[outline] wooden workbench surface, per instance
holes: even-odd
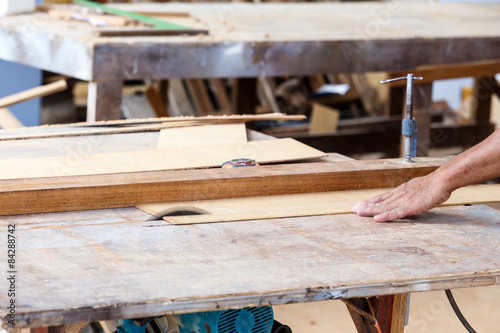
[[[209,30],[209,35],[156,37],[97,37],[94,33],[95,28],[83,22],[70,22],[51,19],[44,13],[4,17],[0,21],[0,44],[6,46],[0,49],[0,58],[22,63],[86,80],[116,80],[153,78],[222,77],[268,76],[288,74],[307,75],[328,72],[339,73],[371,71],[403,70],[423,65],[464,63],[476,61],[500,59],[500,4],[436,4],[405,2],[391,3],[321,3],[279,4],[205,3],[120,4],[114,6],[126,10],[188,13],[189,17],[167,17],[168,21],[197,29]]]
[[[405,292],[500,284],[500,212],[483,206],[438,208],[418,216],[391,223],[376,223],[371,219],[348,214],[184,226],[173,226],[164,221],[144,221],[150,216],[133,208],[110,210],[4,217],[1,221],[1,236],[6,240],[7,224],[15,224],[18,245],[17,270],[16,327],[56,325],[66,322],[149,316],[164,313],[209,310],[237,307],[400,293]],[[0,295],[0,304],[7,304],[6,292]],[[7,313],[4,307],[0,311],[4,325]],[[0,259],[1,267],[7,267],[5,254]],[[7,290],[7,281],[2,278],[1,289]]]
[[[62,323],[148,316],[163,313],[183,312],[377,295],[460,287],[500,284],[500,212],[483,206],[461,206],[436,209],[398,222],[381,224],[352,214],[316,216],[191,225],[174,225],[162,220],[151,220],[151,215],[133,207],[112,209],[4,216],[0,220],[0,237],[7,239],[8,225],[15,225],[16,246],[16,327],[57,325]],[[0,141],[0,158],[44,157],[65,154],[69,159],[85,153],[150,149],[158,143],[158,132]],[[55,132],[54,128],[41,127],[0,133],[4,137],[11,135]],[[2,325],[6,325],[8,312],[3,305],[10,301],[5,291],[0,296],[0,316]],[[348,158],[332,155],[322,160],[326,166],[351,162]],[[7,247],[0,258],[0,267],[8,267]],[[6,291],[10,282],[3,278],[0,284],[0,289]],[[8,182],[3,182],[2,192],[10,192]],[[257,139],[255,132],[249,132],[249,139]],[[252,168],[237,168],[249,171],[260,171]],[[32,180],[33,186],[44,186]],[[19,208],[27,202],[19,201]]]

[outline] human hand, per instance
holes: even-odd
[[[431,174],[427,176],[414,179],[390,191],[377,196],[371,199],[363,201],[352,207],[353,212],[361,216],[374,216],[375,221],[382,222],[393,220],[426,211],[443,203],[450,197],[451,191],[447,190],[436,181]]]

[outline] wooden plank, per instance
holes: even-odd
[[[137,28],[124,28],[120,29],[112,28],[114,29],[109,28],[107,29],[98,29],[93,32],[94,35],[100,37],[136,37],[159,36],[191,36],[208,35],[209,31],[205,29],[159,29]]]
[[[167,149],[171,147],[176,147],[178,148],[196,146],[208,146],[220,144],[236,143],[243,144],[247,142],[247,134],[245,124],[223,124],[219,125],[213,125],[199,126],[161,130],[157,145],[157,149]]]
[[[143,15],[161,17],[190,17],[190,16],[189,12],[183,12],[163,11],[135,11],[133,12],[139,14]]]
[[[43,86],[33,88],[22,92],[11,95],[6,97],[0,98],[0,108],[3,108],[26,101],[31,99],[45,96],[67,89],[67,82],[64,80],[60,80]]]
[[[74,0],[74,3],[99,10],[110,14],[127,17],[131,19],[135,20],[147,25],[151,25],[157,29],[174,29],[189,29],[188,27],[147,16],[124,10],[117,9],[109,6],[85,0]]]
[[[0,131],[0,141],[13,140],[19,140],[39,138],[49,138],[75,136],[108,134],[131,133],[153,131],[157,131],[164,128],[181,127],[204,124],[213,124],[236,123],[263,120],[287,120],[292,121],[305,119],[305,116],[289,116],[281,114],[267,114],[263,115],[231,115],[217,116],[195,117],[179,117],[159,118],[124,120],[104,121],[93,123],[80,123],[61,125],[53,125],[27,128],[22,131]]]
[[[144,205],[139,205],[138,208],[159,217],[168,213],[185,210],[199,212],[207,212],[200,215],[178,216],[167,216],[163,219],[173,224],[191,224],[217,222],[240,221],[248,220],[319,215],[352,213],[352,206],[361,200],[365,200],[382,193],[388,189],[368,189],[364,190],[323,192],[319,193],[309,193],[269,196],[195,201],[171,203],[164,203]]]
[[[95,127],[100,126],[123,125],[143,124],[152,123],[160,123],[182,121],[199,121],[230,122],[240,122],[274,120],[301,121],[307,118],[303,115],[288,115],[281,113],[267,113],[269,114],[251,115],[253,114],[223,115],[222,116],[210,115],[201,117],[185,116],[158,118],[125,119],[117,120],[99,121],[90,124],[85,122],[61,125],[52,125],[49,127],[57,127],[55,126],[64,127],[68,126],[77,127]]]
[[[46,11],[49,17],[52,18],[61,20],[72,21],[74,20],[87,22],[95,26],[116,26],[123,27],[129,25],[134,24],[134,21],[126,17],[113,15],[108,15],[85,13],[81,11],[76,10],[75,8],[69,9],[47,8]],[[90,22],[95,22],[94,24]]]
[[[365,74],[356,73],[350,75],[351,82],[356,90],[359,94],[364,109],[367,113],[371,115],[378,115],[382,106],[379,98],[377,89],[372,86],[369,81]]]
[[[22,140],[31,139],[54,138],[106,135],[132,133],[143,133],[153,131],[158,131],[162,129],[168,128],[187,127],[208,124],[218,122],[211,122],[202,120],[192,119],[192,120],[147,124],[135,126],[111,126],[107,127],[101,126],[94,127],[90,126],[87,128],[79,126],[74,127],[70,126],[65,127],[63,126],[59,127],[55,126],[41,127],[26,128],[26,131],[18,132],[8,132],[6,131],[0,132],[0,141]]]
[[[175,202],[270,195],[305,193],[386,187],[398,185],[413,178],[428,174],[444,163],[448,159],[424,158],[417,158],[415,163],[406,163],[398,160],[349,161],[330,163],[321,162],[225,169],[220,168],[191,170],[134,172],[125,174],[120,173],[99,175],[9,180],[4,180],[0,189],[0,215],[124,207],[161,202]]]
[[[410,296],[406,293],[402,294],[398,294],[394,295],[393,304],[393,308],[390,333],[404,333],[404,331],[406,312],[410,309],[407,309],[407,298]]]
[[[388,79],[405,76],[410,72],[417,76],[423,77],[423,80],[419,81],[414,81],[415,85],[427,83],[431,83],[437,80],[452,79],[466,77],[481,77],[493,75],[500,72],[500,61],[485,61],[479,62],[449,65],[440,65],[438,66],[434,65],[420,66],[411,70],[392,72],[388,73]],[[391,83],[391,87],[406,87],[406,81],[396,81]]]
[[[159,217],[165,214],[177,211],[188,210],[206,213],[200,215],[168,216],[164,217],[165,220],[174,224],[187,224],[234,221],[275,218],[351,213],[353,205],[361,201],[369,199],[391,189],[381,188],[379,189],[370,189],[296,194],[228,199],[194,201],[171,203],[163,203],[137,206],[142,210]],[[494,202],[500,202],[500,185],[473,185],[456,190],[444,205],[476,204]]]
[[[92,225],[97,226],[102,225],[124,223],[136,223],[151,220],[152,215],[134,207],[125,207],[127,208],[105,209],[78,211],[61,212],[38,214],[31,214],[8,216],[2,217],[0,224],[3,228],[7,228],[9,224],[15,224],[17,229],[36,229],[51,228],[55,229],[60,228],[76,226],[88,226]]]
[[[53,157],[8,159],[0,160],[0,180],[11,179],[36,178],[91,175],[167,170],[172,170],[215,167],[219,167],[225,162],[237,158],[249,158],[254,159],[259,163],[273,163],[277,162],[312,159],[328,156],[320,151],[303,144],[293,139],[279,139],[263,141],[222,144],[216,144],[208,146],[199,146],[171,147],[154,150],[133,151],[102,154],[77,154],[70,156],[59,156]]]
[[[500,8],[491,4],[437,4],[432,7],[422,3],[407,4],[393,7],[386,4],[339,3],[335,4],[291,4],[285,13],[280,4],[243,4],[238,9],[224,3],[215,12],[209,4],[158,4],[158,10],[189,11],[192,15],[193,26],[206,26],[213,35],[193,38],[155,38],[149,39],[135,38],[129,43],[94,37],[89,38],[93,27],[85,28],[83,22],[77,29],[66,22],[50,22],[37,30],[41,51],[30,56],[30,42],[20,43],[15,53],[4,50],[1,55],[5,59],[23,61],[24,63],[88,80],[142,79],[149,76],[154,65],[167,58],[173,60],[164,63],[161,72],[164,76],[177,77],[215,77],[293,75],[303,75],[346,71],[350,72],[403,70],[421,65],[461,63],[484,60],[495,60],[499,58],[498,37],[496,21]],[[5,17],[0,32],[5,39],[10,33],[15,39],[23,36],[22,17]],[[369,13],[389,13],[391,9],[395,11],[386,25],[384,30]],[[77,47],[82,53],[82,66],[72,66],[69,57]],[[270,34],[266,24],[257,22],[274,22],[275,17],[280,17],[282,25]],[[333,22],[322,17],[326,13],[333,15],[341,11],[344,15]],[[308,53],[301,53],[284,61],[280,55],[308,49]],[[52,42],[54,34],[69,42],[56,45]],[[29,15],[31,21],[43,20],[42,12]],[[365,33],[370,25],[378,25],[377,34]],[[186,61],[184,55],[196,55],[196,61]],[[192,49],[202,47],[205,52],[191,53]],[[301,30],[296,28],[297,16],[301,18]],[[235,45],[241,48],[241,53],[231,53]],[[428,21],[428,17],[440,17],[439,22]],[[221,23],[220,12],[224,12],[225,24]],[[325,50],[331,50],[331,57],[324,57]],[[123,9],[131,9],[132,4],[122,4]],[[232,56],[221,61],[221,54]],[[248,56],[252,51],[256,54],[255,58]],[[234,28],[227,30],[228,25]],[[73,47],[65,47],[69,43]]]
[[[20,269],[16,282],[22,291],[16,297],[16,328],[58,325],[64,323],[150,316],[163,314],[217,310],[240,307],[382,295],[500,284],[500,253],[497,246],[500,233],[500,213],[484,206],[440,208],[400,222],[380,224],[353,214],[190,226],[170,226],[161,221],[81,226],[77,225],[58,228],[38,228],[34,225],[15,228],[22,254],[16,262]],[[0,314],[2,324],[6,323],[8,311],[2,307]],[[8,304],[7,293],[1,293],[0,304]],[[0,229],[0,237],[7,238],[7,227]],[[0,265],[6,267],[8,257],[1,256]],[[48,281],[44,286],[39,281]]]
[[[308,133],[311,135],[318,135],[333,134],[337,132],[338,128],[338,123],[340,116],[340,111],[330,107],[317,103],[313,103]]]

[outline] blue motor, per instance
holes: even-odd
[[[193,313],[183,314],[174,316],[178,323],[180,333],[270,333],[273,326],[273,312],[272,307],[258,307],[254,308],[234,309],[221,311]]]

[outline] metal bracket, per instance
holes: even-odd
[[[413,162],[411,157],[416,157],[417,147],[417,124],[415,119],[413,116],[413,80],[423,80],[423,77],[416,77],[410,73],[406,77],[402,77],[381,81],[382,84],[388,83],[401,80],[407,80],[406,97],[406,119],[403,120],[402,125],[402,134],[405,139],[405,162]]]

